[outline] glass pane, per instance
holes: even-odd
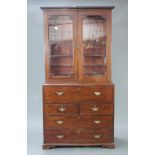
[[[62,76],[69,77],[73,75],[73,23],[72,19],[68,16],[53,16],[48,20],[49,30],[49,36],[50,54],[50,69],[51,75],[52,77],[57,76]]]
[[[88,76],[101,76],[105,73],[107,68],[106,65],[106,33],[105,20],[102,16],[94,15],[92,16],[85,16],[83,20],[83,60],[84,74]]]

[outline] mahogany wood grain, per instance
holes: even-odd
[[[101,135],[101,137],[99,138],[94,138],[94,135],[82,135],[84,134],[76,135],[78,134],[74,135],[69,134],[67,135],[63,135],[64,137],[60,139],[56,137],[60,135],[60,134],[57,135],[53,135],[49,136],[48,134],[47,138],[45,135],[45,143],[49,143],[53,141],[56,143],[77,143],[84,144],[89,142],[90,143],[102,143],[113,142],[113,140],[111,136],[106,134],[107,135]]]
[[[100,115],[107,114],[113,114],[113,104],[104,104],[93,102],[95,103],[80,104],[80,114],[90,114],[95,115],[102,114]],[[93,110],[93,108],[96,108],[96,111]]]
[[[112,116],[88,116],[80,115],[82,116],[77,116],[71,115],[73,116],[69,116],[63,115],[65,116],[46,116],[46,118],[44,120],[45,124],[44,122],[44,128],[79,128],[77,127],[84,128],[103,128],[104,126],[104,128],[108,127],[106,128],[112,127],[113,123],[112,120]],[[63,121],[63,123],[62,124],[58,124],[57,121]],[[100,123],[96,124],[95,121],[100,121]]]
[[[43,98],[44,96],[44,102],[48,102],[51,101],[49,102],[56,101],[71,101],[76,100],[77,96],[76,97],[77,91],[76,87],[62,87],[58,85],[53,87],[51,86],[44,86],[43,88],[44,94]],[[64,94],[60,96],[56,94],[58,92],[63,92]]]
[[[77,104],[44,104],[44,114],[50,114],[55,115],[55,114],[59,115],[70,114],[78,114],[79,109],[79,105]],[[63,111],[61,111],[61,108],[65,110]]]
[[[55,85],[53,86],[50,84],[43,87],[44,94],[43,98],[44,102],[48,102],[61,101],[92,101],[90,100],[98,101],[102,101],[104,100],[109,101],[113,101],[113,92],[114,90],[113,85],[107,86],[85,86],[87,87],[81,86],[67,86]],[[58,92],[63,92],[64,94],[60,96],[55,93]],[[100,92],[102,93],[98,96],[95,95],[95,92]]]
[[[68,130],[60,129],[46,129],[44,130],[44,134],[48,136],[49,135],[54,135],[63,134],[61,135],[72,134],[70,135],[75,134],[73,135],[80,134],[86,135],[89,134],[87,135],[100,134],[107,134],[112,135],[112,128],[106,129],[86,129],[80,128],[76,128],[74,129],[66,129]]]

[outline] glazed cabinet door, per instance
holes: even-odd
[[[110,60],[111,36],[111,13],[109,9],[103,10],[98,9],[96,10],[82,10],[78,12],[78,29],[79,57],[79,77],[81,81],[100,82],[110,82],[111,78],[111,70],[110,72],[111,65]]]
[[[53,11],[47,10],[49,11],[45,11],[44,16],[45,22],[44,20],[45,26],[45,34],[46,54],[45,59],[46,65],[45,64],[46,68],[45,67],[46,73],[46,80],[47,82],[51,80],[53,81],[60,80],[64,81],[66,80],[73,81],[71,80],[76,80],[77,76],[77,65],[76,54],[76,50],[74,46],[77,41],[77,12],[72,10],[51,10]]]

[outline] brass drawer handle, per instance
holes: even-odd
[[[56,92],[55,91],[56,95],[60,96],[64,95],[64,92]]]
[[[101,95],[101,92],[94,92],[94,95],[99,96]]]
[[[57,109],[61,112],[63,112],[67,109],[66,108],[65,109],[62,105],[60,108]]]
[[[102,122],[99,120],[94,120],[95,125],[96,124],[100,124]]]
[[[64,123],[64,121],[60,120],[56,121],[57,123],[58,124],[60,125]]]
[[[56,136],[59,140],[60,139],[64,138],[64,135],[58,135]]]
[[[91,108],[92,110],[96,112],[96,111],[100,110],[98,109],[100,108],[95,106]]]
[[[98,139],[101,138],[101,135],[94,135],[94,138]]]

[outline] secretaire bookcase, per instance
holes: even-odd
[[[110,148],[114,148],[114,85],[111,81],[111,31],[112,23],[111,25],[112,9],[115,7],[40,7],[43,11],[44,17],[45,50],[45,82],[43,85],[43,128],[44,136],[43,149],[48,149],[57,146],[100,146]]]

